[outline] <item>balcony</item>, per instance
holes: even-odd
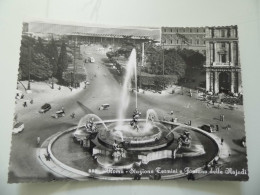
[[[220,67],[227,67],[232,66],[234,65],[230,62],[213,62],[213,66]]]

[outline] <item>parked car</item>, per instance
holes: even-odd
[[[24,123],[20,122],[19,122],[15,124],[13,128],[12,134],[17,134],[22,131],[24,130]]]
[[[214,128],[212,125],[202,125],[200,128],[205,131],[210,133],[213,132]]]
[[[56,114],[51,115],[52,117],[58,119],[56,118],[64,117],[65,116],[65,112],[62,110],[60,110],[55,113]]]
[[[44,113],[50,110],[51,109],[51,105],[47,103],[45,103],[41,108],[39,111],[39,113]]]
[[[103,104],[97,109],[102,110],[106,110],[111,106],[108,104]]]

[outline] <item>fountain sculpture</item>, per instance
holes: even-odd
[[[186,131],[180,135],[174,132],[171,128],[173,124],[167,126],[164,122],[160,121],[154,109],[148,109],[146,113],[145,119],[141,119],[142,113],[138,110],[137,95],[136,55],[136,51],[133,49],[130,56],[129,61],[126,67],[126,73],[121,96],[117,120],[104,121],[94,114],[89,114],[82,118],[79,123],[77,129],[73,134],[74,140],[80,142],[92,155],[96,160],[100,168],[107,169],[127,170],[142,164],[148,164],[149,162],[167,158],[175,159],[178,155],[178,151],[183,147],[189,148],[191,145],[191,136],[188,131]],[[135,80],[135,108],[131,119],[126,119],[125,115],[130,101],[129,88],[131,88],[131,80],[134,76]],[[176,145],[172,144],[175,136],[179,136]],[[204,149],[201,150],[199,155],[203,154]]]

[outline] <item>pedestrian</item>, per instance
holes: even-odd
[[[190,92],[190,97],[192,97],[192,92]]]
[[[222,121],[223,117],[222,119],[222,115],[220,115],[220,121]]]
[[[23,99],[24,97],[24,95],[22,94],[20,99]]]
[[[32,100],[31,98],[30,103],[33,104],[33,99]]]
[[[227,126],[227,130],[230,130],[231,129],[231,125],[229,123]]]
[[[225,139],[221,138],[221,145],[223,145],[224,140]]]
[[[219,127],[220,126],[216,125],[216,131],[219,131]]]
[[[39,147],[40,143],[40,137],[37,137],[37,144]]]
[[[222,114],[222,120],[224,123],[224,114]]]
[[[187,178],[189,180],[190,180],[194,181],[195,179],[194,174],[192,173],[188,173]]]
[[[59,86],[58,90],[61,90],[61,86]]]
[[[26,100],[23,104],[24,107],[27,107],[27,103]]]
[[[75,115],[74,111],[71,115],[72,120],[74,117],[75,119]]]

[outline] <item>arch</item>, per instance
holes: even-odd
[[[222,72],[220,73],[219,74],[219,90],[220,94],[222,92],[227,93],[231,91],[231,76],[230,72]]]

